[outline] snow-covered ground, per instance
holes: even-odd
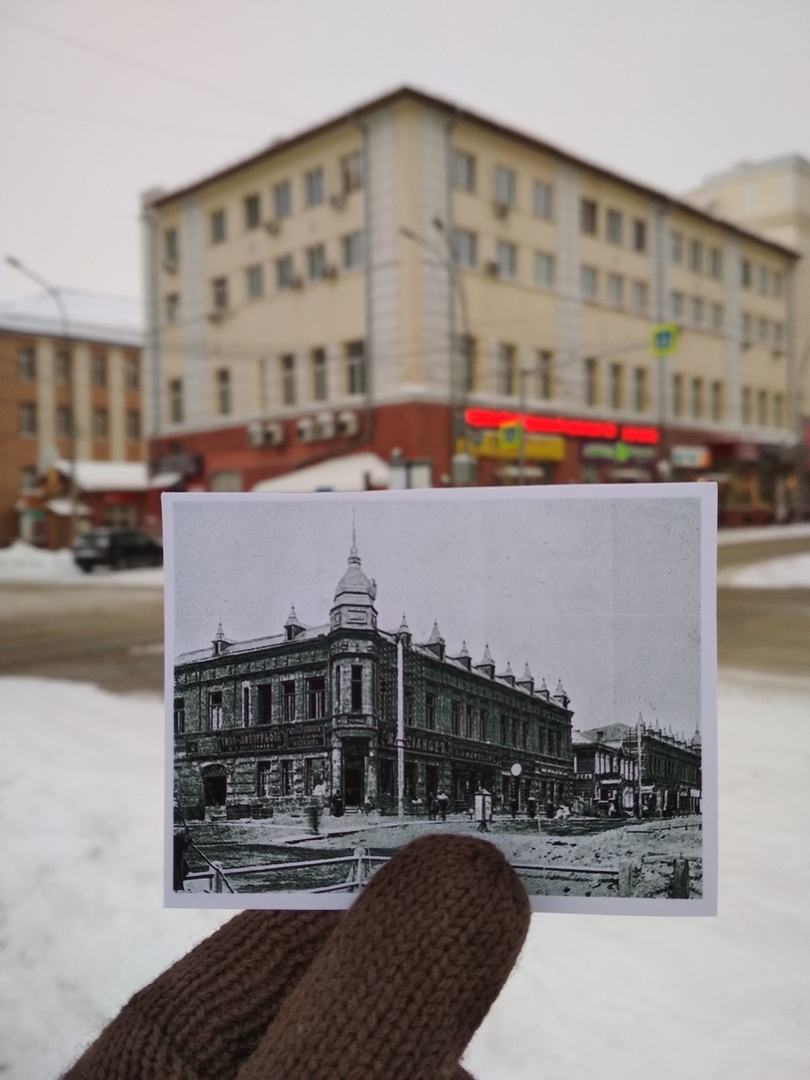
[[[660,1080],[785,1080],[810,1076],[810,783],[810,679],[773,678],[726,671],[720,678],[720,914],[715,920],[536,915],[519,966],[470,1048],[468,1065],[480,1080],[590,1080],[642,1075]],[[0,1013],[0,1068],[13,1080],[51,1080],[79,1052],[128,996],[228,917],[229,913],[165,910],[161,906],[162,709],[157,697],[117,697],[85,684],[0,678],[0,809],[3,821],[3,953]]]
[[[724,568],[718,572],[718,585],[731,586],[741,588],[789,588],[810,587],[810,553],[802,553],[781,557],[739,567]]]
[[[112,585],[162,587],[164,579],[162,567],[152,568],[140,568],[121,571],[100,568],[88,574],[82,572],[75,563],[71,552],[67,549],[48,551],[17,540],[8,547],[0,549],[0,582],[49,582],[63,584]]]

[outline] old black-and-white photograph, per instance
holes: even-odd
[[[179,906],[343,908],[398,849],[417,836],[442,831],[479,836],[496,845],[520,875],[536,911],[711,914],[716,894],[715,670],[715,492],[711,484],[619,487],[363,493],[359,495],[167,496],[167,904]]]

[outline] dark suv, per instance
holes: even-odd
[[[133,529],[105,527],[89,530],[76,539],[73,545],[74,560],[81,570],[89,573],[95,566],[107,566],[113,569],[140,566],[160,566],[164,560],[162,546],[145,533]]]

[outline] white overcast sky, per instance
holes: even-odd
[[[499,674],[510,664],[519,678],[527,661],[538,685],[544,677],[553,694],[560,677],[571,698],[575,726],[585,729],[619,721],[633,724],[638,716],[692,736],[701,708],[701,642],[711,658],[714,642],[699,620],[714,610],[713,581],[700,583],[700,498],[711,494],[700,485],[682,485],[679,498],[652,498],[640,489],[613,490],[548,488],[415,493],[353,496],[274,496],[246,499],[182,498],[174,503],[174,632],[173,653],[209,647],[220,619],[229,641],[281,634],[292,604],[305,626],[327,623],[336,587],[347,566],[354,509],[362,570],[378,583],[379,628],[394,632],[404,612],[415,641],[427,641],[435,618],[451,655],[458,654],[464,640],[475,664],[488,643]]]
[[[263,145],[403,83],[416,85],[530,132],[592,160],[673,193],[683,193],[709,174],[746,158],[756,160],[795,151],[810,158],[810,2],[804,0],[386,0],[28,0],[0,0],[0,255],[12,253],[58,285],[140,296],[139,193],[154,184],[173,187],[255,151]],[[3,263],[0,267],[0,299],[31,293],[31,285]]]

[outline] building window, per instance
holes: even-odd
[[[33,348],[27,346],[19,349],[17,359],[18,360],[17,367],[19,381],[28,383],[36,381],[36,363],[35,354]]]
[[[453,186],[460,190],[471,192],[475,191],[475,160],[473,156],[460,151],[454,151],[452,158],[452,176]]]
[[[244,212],[245,228],[248,230],[256,229],[260,225],[261,217],[261,201],[259,193],[255,193],[248,196],[244,199]]]
[[[694,418],[702,418],[704,411],[703,391],[704,387],[702,378],[692,378],[691,383],[691,413]]]
[[[282,797],[288,797],[293,795],[294,791],[294,786],[293,761],[289,759],[282,759],[280,762],[280,793]]]
[[[702,299],[694,297],[691,302],[692,312],[691,310],[692,320],[692,324],[695,326],[702,326],[704,319],[704,303]]]
[[[647,223],[641,219],[634,219],[632,225],[632,246],[634,251],[642,253],[646,251],[647,247]]]
[[[780,428],[785,426],[784,394],[779,393],[774,393],[773,398],[773,425]]]
[[[20,492],[30,494],[38,491],[37,474],[38,476],[37,467],[32,465],[23,467],[20,472]]]
[[[553,381],[553,357],[551,352],[543,350],[539,350],[536,355],[537,389],[537,396],[542,400],[552,400],[554,388]]]
[[[413,691],[411,687],[405,687],[403,698],[404,714],[405,724],[411,726],[414,724]]]
[[[178,234],[176,228],[169,228],[164,233],[164,258],[167,263],[174,264],[178,262],[179,258],[179,247]]]
[[[322,244],[317,244],[307,249],[306,254],[307,276],[310,281],[317,281],[323,279],[325,274],[326,262],[326,257],[325,246]]]
[[[210,239],[212,244],[217,244],[225,241],[226,237],[226,214],[224,209],[219,209],[212,212],[210,216]]]
[[[672,291],[670,294],[670,307],[672,318],[680,321],[683,317],[684,305],[684,299],[683,294],[677,291]]]
[[[718,422],[723,419],[724,411],[724,406],[723,385],[721,381],[713,381],[711,385],[711,394],[710,403],[712,420]]]
[[[636,368],[634,371],[634,408],[636,412],[645,412],[648,407],[648,373],[646,368]]]
[[[294,266],[292,255],[286,255],[276,260],[276,282],[278,291],[283,291],[292,288],[295,282]]]
[[[315,759],[308,758],[304,760],[304,795],[311,796],[317,783],[320,783],[320,774],[315,770],[318,764]]]
[[[539,218],[547,220],[551,220],[553,213],[553,193],[551,185],[541,181],[535,181],[533,188],[533,205],[534,215]]]
[[[465,229],[457,228],[453,230],[453,253],[455,262],[460,266],[473,269],[477,263],[477,237],[475,233]]]
[[[173,705],[173,728],[175,734],[182,734],[185,730],[185,699],[182,697],[175,697]]]
[[[773,323],[773,344],[775,349],[779,351],[783,349],[785,336],[784,331],[784,324],[780,322]]]
[[[598,209],[595,201],[587,199],[580,199],[580,228],[582,233],[590,235],[596,235],[598,228]]]
[[[212,289],[213,307],[216,312],[226,311],[229,305],[228,286],[228,280],[224,277],[213,280],[212,285]]]
[[[598,405],[599,401],[598,368],[598,361],[594,358],[586,358],[584,362],[585,370],[585,404],[592,407]]]
[[[92,409],[92,430],[93,438],[97,440],[104,440],[108,438],[108,412],[106,408],[100,407]]]
[[[342,158],[340,164],[342,191],[346,194],[359,190],[363,183],[363,167],[362,154],[359,150]]]
[[[509,724],[507,716],[501,713],[499,726],[500,728],[500,743],[507,746],[509,742]]]
[[[313,397],[315,401],[326,401],[328,397],[326,357],[326,350],[323,348],[317,348],[312,351],[311,357],[312,363],[313,391]]]
[[[776,298],[781,298],[783,294],[783,285],[784,281],[783,274],[775,271],[772,278],[773,294]]]
[[[281,357],[282,389],[282,397],[284,405],[294,405],[296,402],[296,383],[295,360],[294,354],[286,354]]]
[[[631,305],[634,310],[640,312],[646,312],[648,305],[648,285],[644,282],[634,281],[631,286]]]
[[[166,323],[173,324],[179,322],[180,316],[180,297],[178,293],[174,293],[166,296],[165,301]]]
[[[515,204],[516,184],[515,171],[501,166],[495,168],[494,186],[495,202],[501,206],[511,207]]]
[[[314,207],[322,204],[324,200],[324,174],[322,168],[317,168],[306,173],[304,185],[305,189],[305,203],[308,208]]]
[[[758,391],[757,398],[757,422],[759,426],[767,426],[768,422],[768,391],[763,389]]]
[[[461,709],[460,702],[456,700],[451,700],[451,731],[454,736],[460,736],[461,732]]]
[[[623,406],[623,366],[619,363],[611,363],[610,368],[610,404],[613,409],[621,409]]]
[[[138,441],[141,437],[141,418],[139,410],[128,410],[126,416],[126,432],[128,441]]]
[[[71,406],[61,405],[56,408],[56,429],[57,437],[62,438],[67,438],[71,437],[73,429],[72,411]]]
[[[723,254],[720,248],[712,247],[709,252],[709,272],[710,276],[718,280],[722,278],[723,268]]]
[[[125,389],[135,391],[139,389],[140,385],[140,369],[138,357],[132,356],[125,356],[124,361],[124,367]],[[68,368],[69,366],[69,356],[68,358]]]
[[[365,346],[364,340],[349,342],[346,346],[347,386],[348,395],[366,394],[367,390]]]
[[[681,234],[673,231],[670,235],[670,261],[674,264],[681,264],[683,257],[683,240]]]
[[[293,723],[296,719],[296,705],[295,680],[288,680],[281,683],[282,699],[282,717],[284,723]]]
[[[248,727],[250,724],[250,688],[248,684],[243,684],[242,689],[242,723],[244,727]]]
[[[753,413],[752,411],[752,389],[747,386],[742,388],[742,400],[741,404],[742,420],[745,425],[751,425]]]
[[[619,307],[623,306],[623,280],[621,276],[614,274],[608,274],[606,282],[606,296],[608,305],[615,307]]]
[[[495,259],[497,266],[497,272],[499,277],[510,279],[515,278],[517,271],[517,249],[516,245],[509,242],[502,241],[498,241],[496,245],[496,255]]]
[[[692,240],[689,245],[689,269],[694,272],[700,273],[703,269],[703,245],[700,241]]]
[[[757,322],[758,339],[760,343],[767,343],[769,336],[769,324],[767,320],[761,317]]]
[[[750,260],[746,259],[740,259],[740,283],[743,288],[750,288],[752,280],[752,269]]]
[[[292,193],[290,181],[284,181],[274,186],[273,195],[274,216],[277,221],[290,216],[292,212]]]
[[[257,762],[257,793],[259,797],[271,797],[274,793],[272,781],[272,764],[269,762]]]
[[[741,336],[743,344],[749,344],[752,336],[752,316],[748,313],[743,313],[741,316]]]
[[[436,730],[436,694],[428,692],[425,697],[425,725],[428,730]]]
[[[465,728],[464,733],[466,738],[470,739],[474,738],[474,710],[472,704],[467,704],[465,711]]]
[[[319,719],[325,716],[326,712],[326,682],[324,677],[314,677],[309,679],[307,688],[308,704],[308,719]]]
[[[462,386],[465,392],[469,393],[475,390],[477,379],[477,344],[475,338],[469,335],[462,335],[459,339],[459,350],[462,362]]]
[[[184,421],[184,403],[183,382],[182,378],[169,381],[169,413],[171,421],[178,423]]]
[[[343,268],[347,270],[361,268],[363,261],[363,233],[358,231],[341,238],[342,261]]]
[[[264,288],[264,278],[263,267],[259,265],[247,268],[246,273],[247,294],[249,299],[258,299],[263,296]]]
[[[723,329],[724,321],[724,310],[722,304],[712,304],[712,328],[717,331],[721,331]]]
[[[363,666],[353,664],[351,667],[351,712],[358,713],[363,711]]]
[[[496,392],[504,396],[514,396],[516,388],[516,346],[499,342],[497,349]]]
[[[258,724],[264,726],[268,725],[272,723],[272,687],[270,683],[265,684],[259,684],[256,688],[257,693],[256,702]]]
[[[488,741],[489,736],[488,725],[488,712],[484,709],[479,710],[479,737],[481,741]]]
[[[220,689],[215,691],[210,691],[208,697],[208,713],[209,729],[215,731],[221,730],[223,723],[223,695]]]
[[[92,355],[91,362],[91,386],[98,388],[104,388],[107,384],[107,356],[103,353],[97,352]]]
[[[767,295],[769,291],[769,273],[766,267],[760,266],[756,266],[756,291],[762,295]]]
[[[610,209],[606,215],[606,238],[608,242],[619,245],[623,244],[623,216],[620,212]]]
[[[595,268],[583,265],[580,269],[580,284],[581,294],[584,299],[591,300],[595,300],[598,295],[598,272]]]
[[[534,259],[534,274],[535,284],[540,287],[547,288],[552,288],[554,284],[554,277],[555,261],[553,255],[543,252],[535,252]]]
[[[673,376],[672,388],[673,394],[673,412],[674,416],[679,417],[683,415],[684,411],[684,378],[680,373]]]
[[[54,364],[54,379],[57,386],[64,386],[70,383],[72,371],[72,357],[69,349],[60,349],[56,354]]]
[[[229,369],[219,369],[216,374],[217,410],[220,415],[227,415],[231,413],[232,409],[232,398],[231,375]]]

